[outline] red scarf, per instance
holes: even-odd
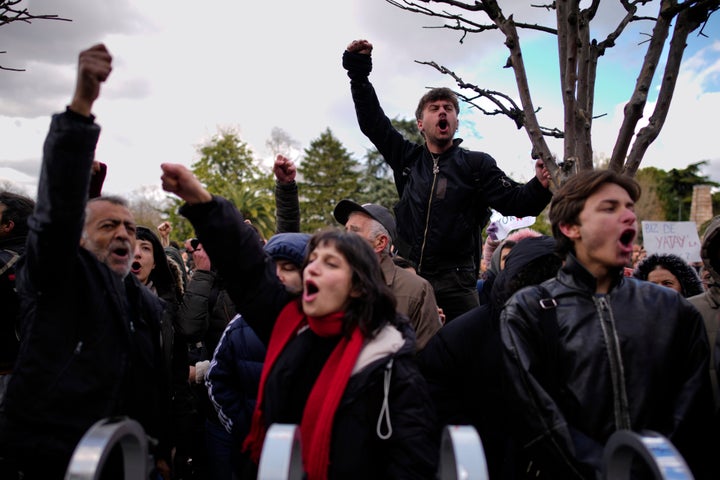
[[[309,480],[323,480],[327,478],[331,437],[334,416],[363,345],[363,337],[359,329],[355,328],[350,338],[343,337],[330,355],[316,380],[307,400],[300,426],[303,463]],[[243,451],[249,452],[253,461],[258,465],[266,431],[262,409],[265,386],[268,374],[281,352],[302,326],[308,324],[313,332],[320,336],[333,336],[341,333],[344,311],[318,318],[306,317],[302,311],[300,301],[292,301],[282,310],[275,324],[269,343],[260,381],[256,406],[253,415],[250,431],[243,444]]]

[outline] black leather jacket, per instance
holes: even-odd
[[[20,350],[11,381],[8,386],[3,423],[0,427],[0,451],[33,462],[36,469],[43,469],[46,478],[61,478],[68,461],[81,436],[97,421],[105,417],[127,415],[138,421],[151,436],[165,438],[169,396],[160,341],[160,320],[165,304],[130,274],[123,280],[93,254],[80,246],[91,166],[100,129],[91,119],[69,111],[54,116],[46,141],[36,209],[28,221],[30,229],[24,260],[18,269],[17,286],[21,302],[22,325]]]
[[[494,159],[486,153],[470,151],[459,147],[461,140],[456,139],[454,146],[439,157],[435,164],[432,156],[426,147],[406,140],[392,125],[380,106],[376,93],[368,78],[370,70],[370,56],[345,51],[343,63],[351,79],[351,91],[360,128],[383,156],[392,169],[400,200],[394,209],[399,236],[409,245],[409,253],[401,252],[418,265],[418,273],[427,273],[462,266],[473,266],[479,242],[479,233],[490,207],[504,214],[521,217],[539,215],[553,196],[535,177],[524,185],[511,180],[498,166]]]
[[[595,278],[569,254],[566,263],[555,278],[542,283],[557,304],[553,311],[558,330],[552,332],[543,321],[539,300],[547,297],[536,286],[521,290],[510,299],[501,315],[501,331],[510,397],[516,401],[518,443],[525,446],[530,458],[544,460],[544,470],[557,478],[592,478],[600,468],[603,448],[610,435],[618,429],[652,430],[668,437],[685,457],[698,479],[703,477],[703,447],[700,442],[712,416],[711,395],[708,375],[709,347],[702,319],[697,310],[676,292],[648,282],[619,276],[607,295],[597,295]]]

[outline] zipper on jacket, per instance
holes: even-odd
[[[431,210],[432,199],[434,192],[437,176],[439,172],[439,159],[442,154],[440,154],[436,157],[428,150],[433,161],[433,179],[427,205],[426,221],[423,236],[423,240],[417,270],[419,274],[422,270],[422,264],[424,256],[424,251],[426,244],[428,230]]]
[[[631,425],[629,411],[625,381],[624,369],[620,347],[620,343],[618,338],[613,315],[606,295],[599,297],[593,297],[596,305],[607,351],[611,374],[615,423],[616,429],[631,429]]]

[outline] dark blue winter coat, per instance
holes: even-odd
[[[237,315],[227,326],[221,337],[208,370],[205,381],[210,399],[218,414],[218,418],[228,432],[232,434],[234,440],[241,443],[249,431],[252,416],[258,394],[258,388],[266,351],[265,346],[241,316]]]

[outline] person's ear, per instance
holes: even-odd
[[[10,233],[13,229],[15,224],[14,225],[14,221],[10,220],[6,220],[8,221],[5,223],[0,224],[0,232],[2,232],[6,234]]]
[[[385,249],[389,242],[389,238],[385,235],[380,234],[382,235],[377,235],[373,243],[373,247],[376,252],[377,253],[381,252]]]
[[[560,222],[559,227],[561,233],[571,240],[577,240],[581,238],[580,229],[580,225]]]

